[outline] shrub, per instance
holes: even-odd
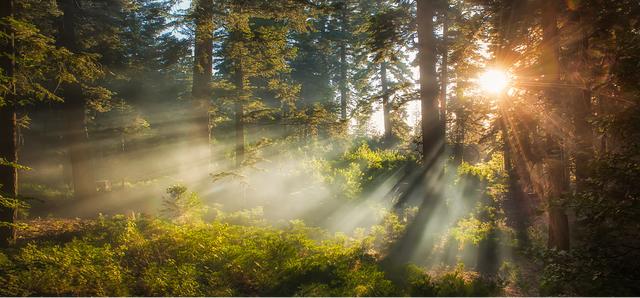
[[[43,242],[26,244],[22,248],[0,251],[0,294],[10,296],[36,295],[91,296],[120,296],[125,295],[148,296],[252,296],[262,295],[275,296],[394,296],[405,293],[412,295],[450,294],[479,295],[493,292],[478,280],[464,281],[457,275],[434,280],[417,267],[412,268],[406,285],[397,285],[386,278],[377,261],[359,242],[342,237],[328,237],[317,239],[322,233],[296,222],[286,229],[278,229],[267,226],[234,225],[218,221],[206,224],[179,224],[151,217],[127,218],[123,216],[115,216],[111,218],[101,217],[96,224],[83,227],[82,237],[65,243]]]
[[[9,295],[81,296],[122,296],[128,294],[125,282],[127,277],[117,262],[118,255],[108,244],[100,245],[95,245],[79,240],[74,240],[63,245],[49,245],[41,247],[30,244],[21,249],[12,262],[13,266],[3,267],[2,279],[10,280],[9,284],[13,284],[14,293],[2,293]]]
[[[205,210],[199,197],[195,192],[187,193],[187,187],[183,185],[175,185],[168,188],[165,192],[169,195],[163,199],[163,208],[161,211],[162,214],[178,223],[186,223],[194,221],[200,221]]]

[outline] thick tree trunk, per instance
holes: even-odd
[[[211,158],[210,148],[211,134],[210,114],[209,114],[211,90],[210,86],[212,77],[213,34],[214,30],[213,15],[213,0],[199,0],[195,8],[195,18],[196,28],[195,33],[194,56],[193,83],[192,87],[193,109],[191,118],[192,128],[194,132],[189,134],[190,141],[194,143],[193,149],[198,151],[196,157],[205,159],[208,164]]]
[[[74,194],[76,199],[88,199],[94,196],[96,191],[94,174],[91,159],[90,146],[86,129],[86,111],[85,100],[81,85],[77,82],[67,83],[63,85],[63,97],[65,101],[66,114],[68,152],[71,164]],[[58,0],[59,7],[62,9],[63,15],[60,30],[60,37],[59,44],[74,53],[79,53],[79,48],[75,31],[78,14],[78,1],[70,0]]]
[[[584,189],[584,185],[590,174],[589,162],[594,155],[593,144],[593,130],[588,120],[592,117],[591,96],[590,85],[587,78],[589,61],[588,52],[589,45],[587,31],[587,25],[584,15],[585,7],[581,7],[572,13],[574,26],[580,33],[580,37],[573,46],[575,56],[572,69],[571,79],[573,84],[581,87],[574,93],[573,118],[575,134],[575,164],[576,192],[581,193]]]
[[[436,55],[436,43],[435,43],[433,18],[434,14],[434,3],[430,0],[417,0],[418,45],[418,55],[420,74],[420,95],[422,115],[421,116],[422,120],[423,150],[423,163],[428,164],[431,159],[436,158],[442,145],[438,129],[440,121],[438,103],[438,91],[435,71]]]
[[[380,65],[380,72],[382,92],[383,121],[384,125],[384,139],[387,143],[391,141],[393,136],[391,119],[390,118],[390,109],[391,111],[390,102],[390,96],[389,92],[388,87],[387,66],[388,68],[387,62],[382,62]]]
[[[13,100],[15,93],[13,89],[3,95],[4,99],[3,106],[0,106],[0,158],[9,163],[18,163],[17,140],[17,128],[15,108]],[[18,172],[15,166],[0,164],[0,196],[11,199],[17,198],[18,192]],[[0,247],[6,247],[15,241],[16,235],[16,231],[12,225],[15,221],[17,216],[17,210],[9,206],[0,205],[0,222],[9,224],[9,226],[4,225],[0,226]],[[11,37],[8,43],[2,45],[0,49],[0,66],[7,77],[13,77],[15,65],[15,61],[9,57],[15,55],[15,50],[13,38],[13,34],[9,28],[6,28],[4,33]],[[14,7],[13,0],[0,0],[0,18],[13,17]]]
[[[439,183],[430,183],[437,177],[441,177],[443,170],[441,159],[439,155],[442,151],[443,142],[438,131],[440,126],[438,103],[438,92],[435,69],[436,57],[436,45],[435,41],[433,19],[435,12],[435,3],[431,0],[417,0],[418,50],[418,58],[420,70],[420,94],[422,110],[423,160],[421,175],[425,192],[424,198],[413,221],[409,223],[404,233],[394,244],[390,249],[389,253],[383,262],[388,278],[398,281],[400,266],[413,259],[419,259],[429,254],[435,240],[435,230],[428,234],[424,234],[433,213],[438,206],[439,198]]]
[[[0,158],[7,162],[14,163],[18,163],[17,138],[16,114],[12,102],[0,108]],[[18,192],[18,172],[16,167],[10,165],[0,164],[0,195],[5,198],[9,199],[13,199],[17,198]],[[13,226],[0,226],[0,247],[6,247],[16,239],[16,232]],[[17,209],[10,206],[0,205],[0,223],[14,224],[17,216]]]
[[[545,175],[547,182],[544,192],[545,198],[549,205],[548,215],[549,219],[549,234],[548,247],[564,250],[569,250],[569,234],[568,219],[564,209],[558,202],[562,194],[568,190],[568,180],[565,176],[565,165],[563,161],[563,149],[561,137],[551,132],[547,132],[545,166]],[[559,83],[561,69],[559,59],[559,37],[557,24],[558,2],[554,0],[545,0],[542,16],[543,36],[542,61],[545,72],[545,79],[549,86],[546,91],[546,95],[549,101],[552,115],[548,115],[547,119],[562,119],[562,110],[561,97],[558,89],[551,87]],[[552,124],[545,127],[553,127]]]
[[[514,228],[519,247],[526,247],[529,242],[528,232],[527,229],[529,225],[529,215],[525,201],[525,196],[514,161],[512,139],[513,139],[509,133],[506,119],[503,118],[507,116],[507,112],[502,112],[502,118],[500,124],[503,142],[504,164],[504,169],[507,174],[507,195],[504,203],[504,207],[507,218],[507,223]]]
[[[66,112],[67,138],[68,152],[70,160],[74,193],[75,199],[89,199],[95,195],[96,190],[90,150],[90,146],[86,129],[86,109],[81,88],[79,84],[68,84],[65,88],[63,95],[66,102]]]

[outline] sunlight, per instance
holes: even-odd
[[[508,85],[510,81],[509,75],[504,71],[497,69],[490,69],[482,73],[478,78],[478,83],[481,88],[485,91],[493,94],[497,94],[503,91]]]

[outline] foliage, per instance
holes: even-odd
[[[462,248],[465,244],[465,243],[469,242],[475,245],[479,244],[481,240],[485,239],[490,232],[492,227],[489,223],[478,220],[473,214],[468,218],[464,218],[458,221],[457,226],[451,229],[450,232],[451,236],[458,241],[460,247]]]
[[[94,81],[99,77],[103,75],[103,71],[97,61],[96,55],[86,54],[75,54],[64,48],[56,47],[54,39],[28,20],[16,18],[5,18],[0,21],[0,26],[4,29],[0,34],[0,43],[9,44],[12,39],[15,44],[15,53],[0,53],[3,55],[7,55],[16,60],[12,61],[18,66],[12,77],[7,77],[3,70],[0,74],[0,107],[6,104],[23,105],[45,100],[62,101],[54,87],[66,82],[77,82],[81,81],[89,83]],[[7,103],[8,94],[17,95],[16,102]],[[5,34],[12,31],[13,35]]]
[[[640,165],[637,160],[629,156],[638,156],[633,144],[626,154],[611,154],[601,158],[594,163],[595,173],[586,190],[571,199],[572,205],[576,213],[578,226],[576,230],[580,245],[570,252],[547,251],[544,255],[547,265],[543,276],[542,293],[550,295],[559,294],[605,296],[636,296],[640,291],[636,281],[639,277],[637,260],[640,256],[640,243],[636,235],[639,227],[637,220],[640,215]]]
[[[187,192],[187,187],[183,185],[176,185],[169,187],[166,191],[167,195],[163,200],[163,208],[160,212],[177,223],[185,223],[189,222],[200,221],[205,209],[198,195],[194,192]]]
[[[374,190],[377,185],[385,180],[402,168],[413,162],[413,157],[404,155],[396,150],[371,149],[368,144],[364,143],[344,153],[343,157],[332,162],[320,160],[316,162],[322,176],[327,184],[334,185],[338,185],[339,193],[348,199],[353,199],[358,198],[370,191]]]
[[[279,296],[391,296],[400,293],[424,293],[428,287],[437,287],[437,294],[483,294],[473,282],[462,281],[458,273],[433,282],[420,269],[412,268],[411,289],[403,289],[386,279],[375,258],[365,253],[357,242],[347,242],[338,236],[314,240],[315,230],[295,223],[282,230],[269,227],[231,225],[217,221],[196,225],[178,225],[154,218],[143,217],[135,219],[122,216],[100,218],[96,224],[83,227],[80,237],[67,242],[31,242],[16,248],[0,251],[0,278],[3,282],[0,294],[9,296],[20,295],[59,295],[68,296],[81,295],[108,296],[123,295],[150,296],[253,296],[258,295]]]
[[[452,271],[445,272],[439,275],[431,276],[426,273],[415,265],[409,265],[406,269],[407,294],[411,296],[417,296],[462,297],[473,296],[477,297],[484,296],[494,296],[500,294],[500,289],[497,283],[480,277],[475,274],[468,272],[464,272],[463,267],[459,266]]]

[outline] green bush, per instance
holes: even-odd
[[[2,266],[2,277],[9,286],[2,295],[74,296],[120,296],[129,294],[125,285],[126,276],[118,262],[118,253],[107,244],[97,245],[80,240],[75,240],[62,245],[50,245],[38,246],[34,244],[30,244],[21,249],[13,258],[10,266]]]
[[[501,293],[499,286],[495,281],[484,279],[476,274],[468,272],[464,272],[461,266],[452,271],[445,272],[434,277],[430,276],[423,270],[413,265],[409,265],[406,269],[406,283],[405,287],[407,296],[429,296],[452,297],[485,296],[495,296]]]
[[[178,223],[186,223],[200,220],[205,210],[200,198],[195,192],[187,192],[187,187],[183,185],[173,185],[166,190],[168,196],[163,198],[163,208],[160,213]]]
[[[320,159],[316,160],[312,165],[326,184],[334,186],[336,194],[347,199],[356,199],[361,197],[369,191],[376,189],[380,183],[387,179],[402,167],[414,162],[413,157],[403,154],[396,150],[371,149],[365,142],[359,146],[353,148],[343,154],[340,158],[330,161]]]
[[[398,285],[386,278],[375,257],[367,253],[361,242],[343,237],[326,237],[322,240],[317,229],[309,228],[298,222],[285,229],[277,229],[267,226],[234,225],[218,221],[206,224],[181,225],[155,218],[127,218],[122,215],[109,218],[101,218],[93,225],[88,225],[82,232],[83,237],[64,243],[46,242],[32,243],[0,252],[0,294],[10,296],[30,295],[99,296],[119,296],[123,295],[152,296],[380,296],[443,294],[490,294],[473,282],[457,282],[458,275],[434,281],[420,269],[413,268],[407,285]]]

